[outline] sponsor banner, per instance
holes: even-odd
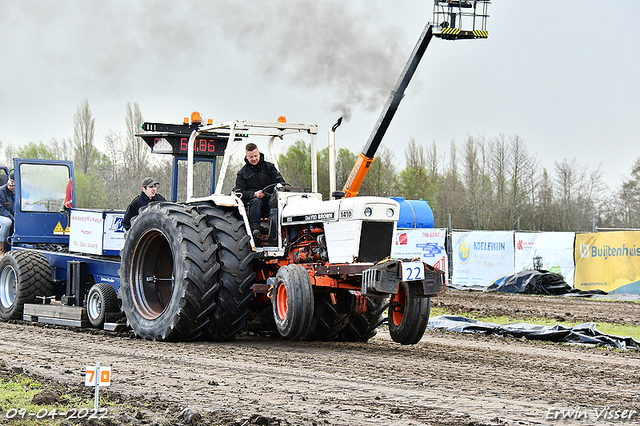
[[[453,272],[452,283],[461,286],[481,286],[486,287],[499,280],[514,273],[514,231],[484,231],[456,232],[452,233],[453,263]]]
[[[103,255],[101,254],[118,255],[124,243],[124,230],[122,227],[123,212],[109,212],[75,209],[71,210],[69,249],[72,252],[76,252]]]
[[[541,263],[541,269],[556,273],[561,274],[569,285],[573,287],[574,271],[575,267],[574,258],[574,245],[575,233],[571,232],[558,232],[532,233],[516,232],[514,237],[515,245],[515,271],[528,270],[535,269],[534,265],[537,260]]]
[[[104,237],[103,248],[106,254],[111,254],[110,251],[116,252],[118,255],[124,244],[124,237],[125,231],[122,225],[122,221],[125,213],[117,212],[105,212],[104,225]]]
[[[393,249],[393,258],[417,258],[443,271],[448,275],[448,259],[445,247],[446,229],[418,228],[416,229],[397,229],[396,234],[395,243]]]
[[[574,255],[575,259],[575,274],[574,287],[583,290],[592,290],[597,289],[612,293],[627,293],[640,294],[640,231],[619,231],[613,232],[582,234],[576,234]]]
[[[103,213],[99,211],[74,210],[71,211],[70,228],[69,251],[76,252],[102,255],[103,243]]]

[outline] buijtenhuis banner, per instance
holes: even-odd
[[[582,234],[577,234],[574,247],[575,267],[574,287],[583,290],[592,290],[597,289],[612,293],[621,293],[640,294],[640,231],[619,231],[617,232],[609,232]]]

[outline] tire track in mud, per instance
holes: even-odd
[[[514,340],[499,337],[430,332],[416,346],[400,346],[390,340],[384,328],[368,343],[338,343],[292,342],[248,336],[229,343],[164,343],[138,340],[106,333],[93,333],[21,324],[0,323],[0,358],[8,364],[64,383],[82,384],[84,365],[93,365],[97,360],[112,367],[112,390],[133,397],[157,398],[197,410],[229,413],[241,417],[256,413],[296,424],[328,423],[333,425],[512,424],[545,424],[548,410],[580,407],[591,410],[608,406],[640,410],[637,385],[640,380],[640,361],[636,354]],[[583,424],[596,424],[593,413]]]

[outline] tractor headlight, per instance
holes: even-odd
[[[394,209],[390,208],[389,207],[386,211],[386,216],[390,218],[394,216]]]
[[[372,211],[371,207],[366,207],[364,211],[364,215],[367,217],[370,217],[372,215]]]

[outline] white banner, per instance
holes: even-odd
[[[574,247],[575,233],[571,232],[523,233],[525,232],[515,232],[515,271],[534,269],[534,257],[540,257],[541,268],[555,273],[561,274],[569,285],[573,288],[575,267],[574,258]]]
[[[107,254],[118,254],[124,245],[124,237],[125,231],[122,225],[122,221],[125,214],[121,212],[105,212],[104,227],[104,239],[103,248],[105,252],[114,251],[114,253],[104,253]]]
[[[89,211],[75,209],[71,211],[70,230],[69,251],[101,255],[103,248],[103,213],[100,211]]]
[[[125,213],[112,211],[108,212],[77,209],[71,209],[69,251],[76,252],[103,255],[101,254],[118,255],[124,244],[124,230],[122,227],[122,220]]]
[[[504,277],[514,273],[514,256],[513,231],[483,231],[457,232],[452,233],[453,261],[453,270],[452,283],[461,286],[480,286],[485,287]]]
[[[415,229],[397,229],[392,258],[417,258],[447,273],[448,273],[448,261],[445,247],[446,229],[422,228]]]

